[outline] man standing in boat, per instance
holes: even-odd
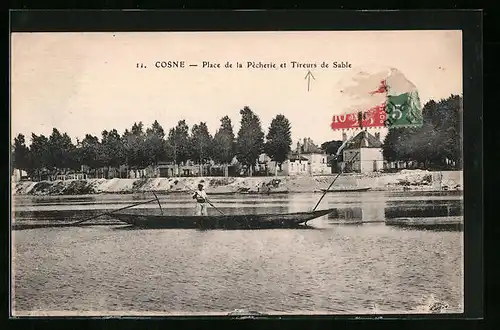
[[[198,184],[198,190],[193,194],[192,198],[195,199],[197,203],[196,208],[196,215],[201,216],[206,216],[208,215],[207,210],[207,195],[204,189],[203,183],[199,183],[201,184]]]

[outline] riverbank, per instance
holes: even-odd
[[[324,176],[305,177],[299,176],[277,177],[225,177],[165,178],[135,179],[99,179],[77,180],[32,182],[26,181],[13,183],[12,188],[14,195],[77,195],[106,193],[107,194],[121,194],[153,191],[161,193],[167,193],[186,192],[196,188],[197,184],[203,180],[208,194],[254,193],[258,191],[258,187],[269,183],[273,192],[305,193],[318,192],[328,187],[334,179],[335,175],[326,175]],[[342,174],[335,182],[331,189],[346,189],[367,188],[380,191],[422,191],[463,190],[462,171],[454,171],[433,172],[420,170],[404,170],[396,173]]]

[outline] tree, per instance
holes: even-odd
[[[386,136],[382,147],[384,158],[390,161],[402,160],[401,161],[411,160],[415,148],[420,147],[416,145],[416,141],[412,141],[412,134],[413,130],[406,128],[391,128]]]
[[[343,142],[344,141],[336,140],[330,140],[332,141],[328,141],[321,144],[321,149],[328,155],[335,155],[340,147],[342,146]]]
[[[127,167],[131,167],[131,160],[134,158],[133,141],[134,138],[131,132],[127,129],[125,129],[124,133],[123,133],[121,138],[122,140],[122,144],[124,148],[124,153],[125,163]]]
[[[63,133],[61,140],[61,146],[63,158],[62,161],[62,168],[67,169],[76,170],[78,169],[80,165],[77,158],[76,160],[75,157],[75,153],[76,147],[72,142],[71,138],[70,137],[67,133]]]
[[[90,167],[95,169],[101,165],[98,161],[98,157],[97,156],[99,151],[100,145],[99,139],[95,136],[89,135],[91,134],[86,134],[84,139],[80,142],[80,157],[82,164]]]
[[[25,136],[22,134],[18,134],[18,136],[14,139],[12,159],[12,167],[18,169],[28,171],[30,168],[29,149],[25,143]]]
[[[69,156],[71,160],[71,164],[70,168],[76,171],[80,171],[83,163],[82,160],[82,146],[81,141],[77,138],[76,137],[76,142]]]
[[[125,163],[129,166],[136,169],[144,166],[147,162],[147,156],[145,150],[145,141],[146,137],[143,129],[143,125],[143,122],[134,123],[130,131],[126,129],[122,137],[123,145],[124,147]]]
[[[332,141],[328,141],[321,144],[321,148],[328,156],[337,155],[339,148],[343,145],[343,141],[337,140],[330,140]],[[340,152],[337,158],[332,158],[329,162],[330,165],[332,169],[336,169],[337,170],[340,163],[343,162],[343,154],[344,153]]]
[[[61,168],[62,163],[63,159],[61,144],[62,136],[59,131],[54,127],[52,133],[49,137],[48,144],[49,155],[48,156],[48,165],[52,170],[54,169]]]
[[[144,133],[143,128],[144,126],[142,122],[141,121],[137,123],[134,123],[131,129],[131,133],[136,136],[142,136]]]
[[[201,164],[211,160],[212,148],[213,139],[208,130],[206,123],[202,122],[198,125],[196,124],[192,127],[190,143],[191,149],[191,159]]]
[[[164,129],[163,128],[156,119],[152,124],[151,127],[146,130],[146,134],[149,135],[153,135],[161,139],[164,139],[165,135]]]
[[[65,133],[61,134],[58,129],[54,128],[48,140],[48,167],[52,170],[58,170],[74,168],[75,166],[74,162],[72,158],[74,151],[75,147],[72,142],[70,137]]]
[[[287,158],[291,150],[292,139],[291,138],[291,126],[289,121],[284,115],[278,114],[271,122],[266,139],[265,148],[265,152],[276,164],[275,169],[276,167],[275,175],[277,175],[277,170],[278,164],[282,164]]]
[[[161,125],[155,120],[150,128],[146,129],[145,149],[145,153],[148,164],[155,165],[160,161],[164,161],[169,159],[168,150],[167,151],[168,146],[167,142],[164,140],[165,134],[163,129]]]
[[[397,143],[400,135],[400,132],[396,129],[389,129],[388,133],[385,138],[382,147],[383,154],[383,158],[388,161],[393,161],[398,160],[398,154],[396,146]]]
[[[28,174],[32,177],[36,174],[39,180],[40,178],[40,170],[48,167],[51,160],[49,146],[49,142],[48,138],[43,135],[38,136],[32,133],[31,139],[31,143],[29,155],[29,160],[30,164]]]
[[[402,143],[396,147],[402,149],[401,155],[401,159],[406,160],[413,160],[425,166],[422,167],[426,168],[433,167],[440,162],[441,157],[439,147],[435,145],[435,144],[438,139],[436,136],[436,132],[431,122],[427,122],[420,128],[409,130],[404,133],[408,136],[402,136]]]
[[[213,151],[213,160],[220,164],[229,164],[233,159],[235,155],[235,137],[232,126],[231,119],[227,116],[224,117],[220,119],[221,123],[220,127],[214,136]]]
[[[117,168],[124,164],[125,160],[125,147],[124,142],[116,129],[112,129],[111,131],[104,130],[102,133],[102,137],[100,146],[99,151],[100,162],[103,167],[108,167],[108,171],[112,167]]]
[[[383,153],[385,158],[390,161],[403,160],[413,160],[423,164],[425,168],[437,169],[447,167],[461,168],[462,164],[462,138],[461,134],[462,118],[462,97],[457,95],[451,95],[451,96],[438,102],[432,100],[426,103],[422,109],[423,121],[422,127],[414,128],[391,128],[384,141],[383,148]]]
[[[83,140],[79,144],[77,150],[78,158],[80,162],[80,165],[88,166],[96,175],[95,171],[99,168],[103,167],[102,160],[98,156],[101,151],[101,145],[99,141],[98,137],[88,134],[86,134]]]
[[[462,97],[457,95],[452,95],[446,99],[441,100],[437,105],[437,109],[439,114],[439,121],[435,124],[436,132],[439,137],[441,144],[440,151],[443,157],[443,165],[447,166],[447,160],[452,162],[454,168],[461,168],[462,158]]]
[[[180,120],[176,127],[172,128],[169,132],[168,139],[169,144],[173,147],[174,159],[175,164],[179,164],[188,160],[190,156],[189,139],[189,128],[185,120]]]
[[[241,126],[237,138],[237,157],[239,161],[249,169],[249,173],[251,177],[256,161],[264,149],[264,134],[262,130],[260,120],[258,116],[254,114],[252,110],[247,105],[244,108],[240,110],[241,117]]]

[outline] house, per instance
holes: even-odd
[[[305,139],[303,144],[300,148],[300,155],[307,158],[310,166],[310,171],[309,169],[311,175],[322,175],[327,174],[331,172],[328,166],[327,157],[326,152],[314,144],[310,138]]]
[[[12,175],[12,179],[14,182],[18,182],[23,180],[27,180],[28,178],[27,172],[23,170],[14,168],[13,171]]]
[[[216,164],[212,161],[202,166],[189,161],[178,165],[171,163],[159,163],[155,168],[154,175],[149,177],[182,177],[205,176],[221,176],[225,177],[232,176],[236,176],[236,165]]]
[[[379,133],[375,133],[375,136],[365,131],[361,131],[347,143],[343,150],[343,163],[341,165],[345,172],[355,172],[362,173],[373,172],[383,170],[384,162],[382,148],[382,144]],[[344,134],[344,139],[346,138]]]
[[[56,175],[55,180],[59,180],[63,181],[70,180],[84,180],[88,179],[87,174],[85,173],[69,173],[67,174],[60,174]]]
[[[311,167],[308,158],[298,153],[292,153],[288,158],[288,159],[286,163],[287,167],[286,169],[287,171],[287,175],[309,175],[311,171]]]
[[[130,173],[128,166],[124,165],[120,165],[119,167],[107,166],[103,167],[93,168],[87,165],[82,164],[81,166],[80,173],[85,175],[84,177],[87,179],[93,179],[97,178],[98,179],[103,178],[107,179],[120,178],[128,178]]]
[[[155,177],[175,177],[180,176],[185,177],[200,176],[201,169],[200,165],[196,165],[186,162],[179,165],[175,164],[160,164],[155,167],[157,171]]]
[[[308,169],[306,174],[313,175],[321,175],[328,174],[332,171],[328,168],[327,155],[325,151],[320,148],[309,138],[304,138],[302,146],[298,141],[297,146],[295,151],[295,155],[308,159],[307,160]],[[298,171],[297,174],[303,175],[302,171]],[[302,159],[299,159],[299,163],[303,161]]]
[[[179,176],[179,166],[174,164],[168,163],[159,163],[156,167],[158,171],[159,175],[159,177],[174,177]]]
[[[159,169],[156,167],[151,166],[147,166],[147,167],[139,169],[133,169],[129,170],[128,175],[128,177],[132,179],[153,178],[159,177]]]
[[[287,160],[285,161],[276,168],[276,164],[272,161],[268,162],[268,170],[270,174],[274,174],[286,176],[301,175],[320,175],[329,174],[331,171],[328,166],[326,153],[315,145],[310,138],[305,138],[302,144],[298,141],[296,149],[289,154]]]

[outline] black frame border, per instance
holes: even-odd
[[[10,14],[10,32],[79,32],[172,31],[292,31],[307,30],[311,31],[334,30],[462,30],[463,42],[463,65],[464,127],[463,133],[464,173],[464,314],[420,315],[398,315],[376,316],[372,315],[354,316],[310,316],[270,317],[270,319],[309,319],[324,320],[337,319],[352,320],[381,319],[387,320],[394,319],[416,320],[427,319],[479,319],[485,316],[484,295],[483,236],[483,144],[482,135],[483,99],[482,10],[419,10],[397,11],[285,10],[264,11],[230,10],[211,11],[205,10],[182,11],[178,10],[131,10],[127,11],[115,10],[88,10],[84,11],[64,10],[12,10]],[[194,320],[227,319],[227,317],[153,317],[148,319],[169,319],[173,320],[189,318]],[[75,317],[50,317],[57,320],[79,319]],[[29,321],[40,318],[23,317],[18,319]],[[11,260],[9,252],[9,270]],[[120,319],[138,319],[130,317]],[[94,319],[107,319],[99,317]]]

